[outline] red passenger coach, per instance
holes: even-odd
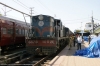
[[[26,34],[29,29],[29,25],[28,23],[28,27],[25,22],[20,21],[13,19],[1,16],[0,17],[0,48],[2,51],[3,53],[5,50],[12,49],[20,47],[25,47],[26,44],[25,41]]]
[[[0,33],[1,37],[0,46],[5,46],[6,45],[13,44],[13,40],[12,42],[13,38],[14,40],[13,35],[12,36],[10,31],[13,30],[13,26],[14,24],[12,22],[3,20],[0,19],[0,24],[1,32],[0,30],[1,34]],[[12,28],[12,29],[11,30],[11,28]],[[8,30],[8,31],[7,32],[7,30]]]
[[[19,23],[15,23],[15,27],[16,28],[15,31],[17,32],[15,33],[15,45],[18,45],[19,44],[20,47],[22,45],[22,46],[25,46],[25,34],[24,34],[24,29],[25,29],[24,25]],[[22,43],[20,44],[20,43]],[[23,44],[23,45],[22,44]]]

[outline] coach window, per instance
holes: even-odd
[[[27,30],[25,30],[25,36],[27,36]]]
[[[19,30],[17,28],[16,30],[16,34],[19,34]]]
[[[21,29],[21,33],[23,36],[23,29]]]
[[[21,36],[21,29],[19,29],[19,33]]]
[[[13,34],[13,29],[11,27],[11,34]]]
[[[22,29],[22,33],[24,36],[24,29]]]
[[[10,34],[10,29],[7,29],[7,34]]]
[[[20,29],[20,33],[22,36],[22,29]]]
[[[2,32],[3,34],[7,34],[7,29],[6,28],[2,28]]]
[[[13,29],[11,28],[9,29],[7,29],[7,34],[13,34]]]
[[[22,28],[21,31],[22,35],[24,35],[24,30]]]

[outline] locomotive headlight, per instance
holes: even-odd
[[[50,18],[50,22],[54,22],[54,19],[52,18]]]
[[[43,20],[43,15],[39,15],[41,16],[38,16],[39,20]]]
[[[44,24],[44,22],[43,21],[39,21],[38,25],[41,26],[45,25]]]

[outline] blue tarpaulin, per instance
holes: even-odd
[[[88,36],[83,36],[84,41],[88,41]]]
[[[74,55],[77,56],[82,56],[90,58],[99,58],[100,56],[100,36],[98,37],[96,37],[92,39],[89,45],[90,46],[81,50],[77,50]]]

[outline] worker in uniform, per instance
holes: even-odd
[[[73,37],[73,43],[74,41],[73,45],[75,48],[75,44],[77,43],[77,36],[75,34]]]
[[[73,42],[73,38],[74,40],[73,35],[70,35],[69,38],[69,50],[71,49]]]

